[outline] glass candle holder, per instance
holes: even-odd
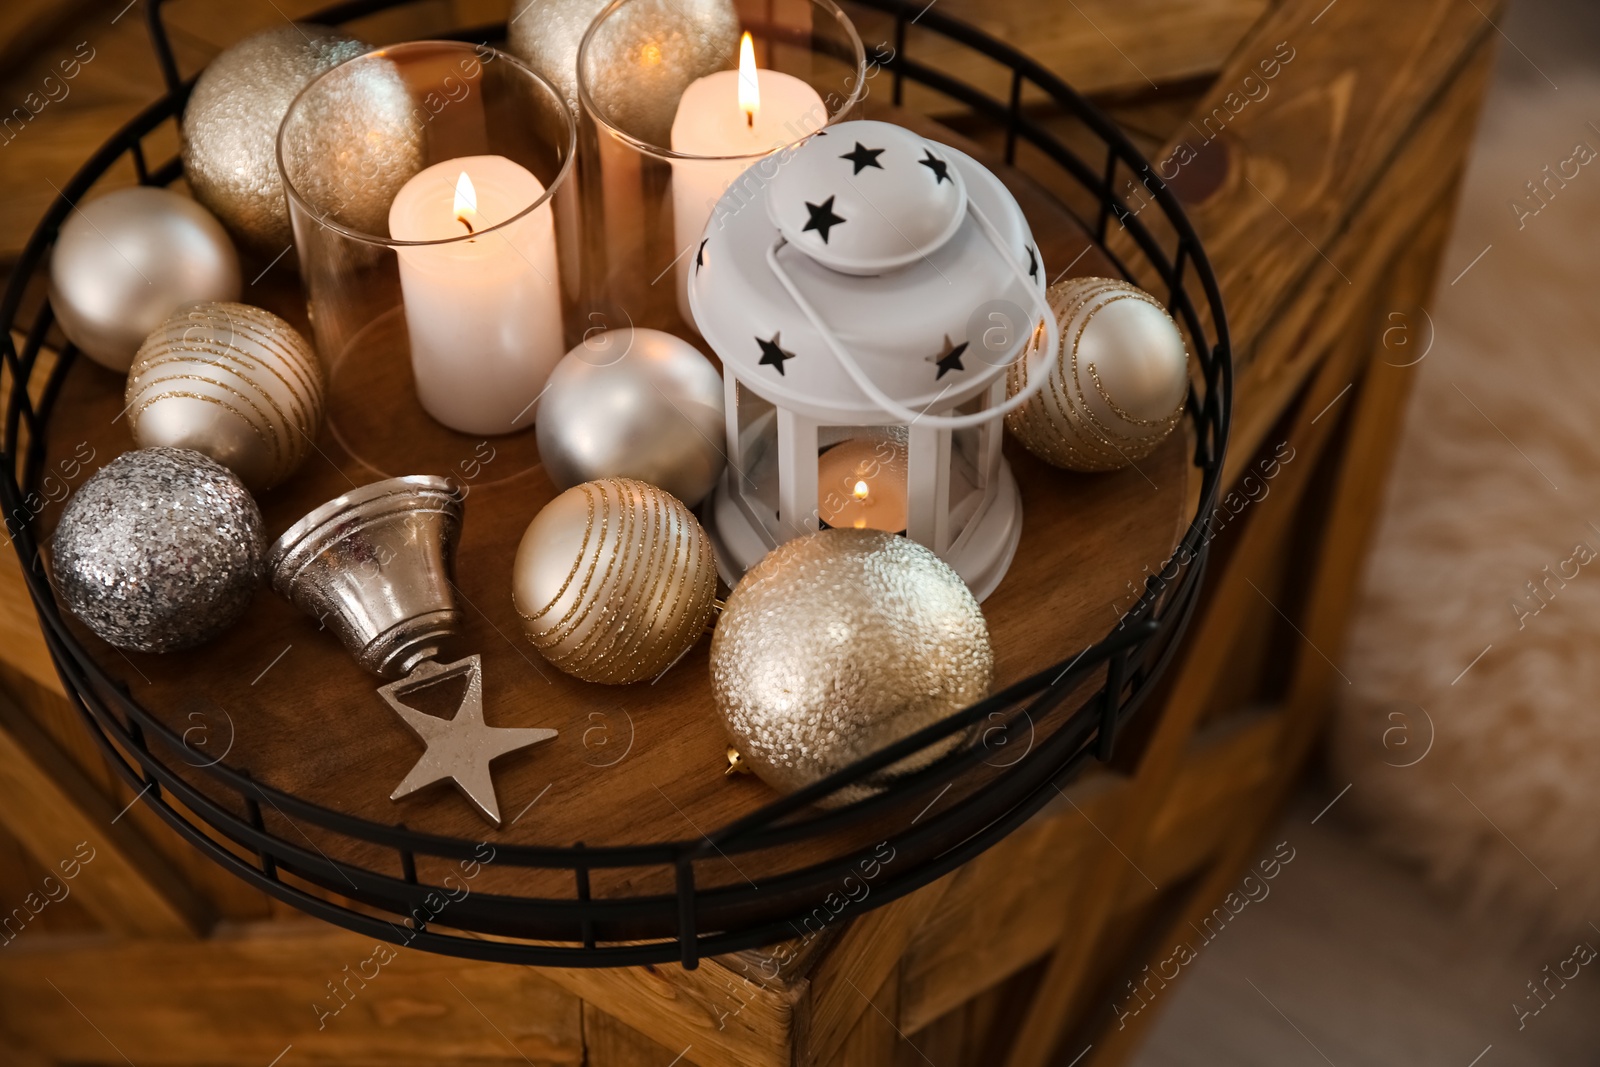
[[[577,200],[569,191],[576,146],[576,124],[561,94],[519,60],[487,46],[424,40],[376,50],[324,73],[294,100],[279,131],[278,156],[317,345],[338,394],[341,382],[359,391],[409,380],[423,411],[449,430],[478,437],[528,429],[549,373],[570,346],[578,282]],[[390,426],[404,426],[391,405],[375,405],[369,392],[364,407],[387,407]]]
[[[586,229],[585,301],[592,324],[649,326],[692,337],[695,333],[686,290],[707,225],[716,225],[719,197],[737,181],[751,189],[738,203],[758,202],[763,159],[781,159],[784,152],[831,124],[858,116],[866,91],[867,56],[854,26],[833,0],[612,0],[592,22],[578,50],[580,180]]]

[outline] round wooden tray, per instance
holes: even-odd
[[[779,798],[756,778],[724,776],[726,738],[712,706],[705,639],[654,683],[608,688],[556,672],[523,638],[508,588],[514,551],[528,522],[557,492],[541,467],[532,433],[480,440],[445,430],[419,408],[398,318],[330,365],[330,413],[313,455],[288,483],[258,497],[272,537],[323,501],[382,477],[447,474],[468,490],[456,576],[466,624],[447,656],[482,654],[485,720],[493,726],[555,727],[559,738],[495,762],[504,828],[491,829],[445,783],[395,804],[386,798],[422,750],[335,638],[264,587],[240,624],[201,650],[160,656],[118,652],[60,611],[44,582],[43,552],[58,511],[46,511],[18,543],[54,656],[114,763],[135,782],[164,781],[150,796],[167,818],[223,863],[311,912],[381,936],[473,854],[525,860],[482,864],[466,900],[427,920],[478,935],[406,937],[409,944],[463,954],[577,964],[642,962],[767,941],[820,900],[842,865],[875,855],[885,872],[870,907],[915,888],[1013,827],[1046,800],[1046,787],[1093,755],[1108,756],[1114,728],[1153,684],[1191,606],[1204,549],[1197,516],[1208,513],[1226,434],[1228,364],[1220,301],[1192,232],[1163,188],[1164,231],[1175,253],[1130,215],[1126,219],[1151,263],[1145,282],[1165,283],[1201,364],[1198,412],[1152,456],[1126,471],[1087,477],[1049,468],[1008,440],[1005,451],[1023,493],[1024,529],[1013,567],[984,606],[997,659],[997,690],[1018,687],[975,724],[965,766],[922,772],[902,793],[822,817],[801,809],[763,821]],[[11,415],[0,494],[9,508],[22,485],[88,444],[100,465],[132,445],[123,411],[123,379],[70,352],[54,368],[37,320],[17,380],[47,383],[19,475],[17,415]],[[966,150],[1000,175],[1026,212],[1047,270],[1075,275],[1137,275],[1103,247],[1107,218],[1120,203],[1105,180],[1097,235],[1082,222],[1064,188],[1087,180],[1060,156],[1026,172],[1011,164],[1023,119],[1014,94],[1011,125],[977,141],[899,106],[874,113]],[[1110,143],[1110,171],[1139,157],[1102,116],[1018,55],[930,12],[927,24],[974,39],[1091,116],[1090,131]],[[291,272],[275,269],[244,296],[306,328],[304,300]],[[903,26],[916,10],[893,0],[868,0]],[[582,943],[582,949],[506,944],[500,937]],[[6,297],[13,320],[35,256]],[[644,843],[637,865],[601,861]],[[1190,283],[1203,290],[1203,317],[1186,290]],[[440,714],[453,714],[452,694],[438,693]],[[29,402],[26,390],[11,390],[12,409]],[[728,830],[761,823],[767,837]],[[1189,558],[1168,567],[1181,538]],[[1107,651],[1122,632],[1130,653]],[[150,178],[170,181],[175,162]]]

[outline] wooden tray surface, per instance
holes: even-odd
[[[725,739],[710,698],[707,637],[656,683],[614,687],[584,683],[555,670],[523,639],[508,587],[514,551],[528,522],[557,492],[540,465],[532,432],[484,441],[445,430],[426,417],[415,398],[403,349],[386,365],[332,367],[330,415],[313,455],[288,483],[258,497],[272,538],[316,505],[362,484],[406,473],[451,475],[469,487],[456,571],[466,625],[447,655],[482,654],[486,722],[496,726],[556,727],[559,738],[495,762],[495,778],[506,826],[497,832],[477,817],[447,783],[393,804],[386,798],[423,750],[334,637],[264,587],[239,625],[199,650],[158,656],[118,652],[72,622],[92,656],[177,734],[201,724],[212,752],[266,784],[340,812],[420,831],[494,843],[598,846],[694,838],[754,810],[776,795],[756,778],[723,776]],[[1008,439],[1005,450],[1022,492],[1025,519],[1021,544],[1009,574],[985,604],[1001,686],[1064,659],[1107,633],[1148,570],[1158,570],[1186,526],[1190,468],[1186,435],[1177,434],[1135,470],[1086,477],[1049,468]],[[122,409],[122,378],[81,358],[70,372],[51,423],[51,463],[89,442],[99,466],[133,445]],[[1110,272],[1074,221],[1025,176],[1002,165],[990,152],[930,122],[894,116],[974,154],[1004,178],[1030,219],[1046,268],[1078,275]],[[266,828],[293,842],[310,844],[333,860],[399,876],[397,853],[336,835],[268,808]],[[502,869],[476,885],[490,891],[571,898],[570,873]],[[290,272],[278,267],[243,296],[304,326],[304,307]],[[593,894],[672,891],[663,871],[595,871]],[[761,879],[764,865],[748,857],[697,873],[708,885]],[[847,841],[798,847],[781,865],[841,853],[848,844],[879,840],[871,827]],[[452,864],[418,866],[422,881],[443,877]],[[168,751],[169,764],[179,769],[202,758]],[[216,799],[222,792],[197,770],[190,777]],[[960,802],[958,789],[938,804]]]

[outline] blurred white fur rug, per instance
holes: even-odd
[[[1436,883],[1526,931],[1569,931],[1600,944],[1588,921],[1600,921],[1600,294],[1600,76],[1565,73],[1558,93],[1538,75],[1501,88],[1491,102],[1430,312],[1438,332],[1423,362],[1343,667],[1349,678],[1329,747],[1335,787],[1353,784],[1342,804],[1386,850],[1421,865]]]

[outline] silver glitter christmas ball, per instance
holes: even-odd
[[[275,154],[278,129],[292,101],[318,74],[369,49],[367,44],[327,27],[310,24],[291,24],[263,31],[239,41],[217,56],[200,75],[185,109],[182,125],[183,157],[186,177],[197,198],[214,211],[242,242],[260,252],[276,255],[290,244],[292,236]]]
[[[744,763],[768,784],[784,792],[800,789],[887,745],[983,698],[991,686],[994,659],[980,606],[958,575],[928,548],[905,537],[879,531],[835,529],[788,541],[751,568],[731,594],[714,630],[710,657],[714,702]],[[922,767],[962,743],[961,734],[893,765],[880,775],[884,779]],[[839,791],[824,804],[848,803],[876,791],[879,781]]]
[[[290,106],[279,132],[282,177],[287,184],[285,195],[296,198],[318,222],[332,222],[367,235],[388,236],[389,208],[402,187],[423,168],[426,106],[413,95],[397,63],[378,51],[346,63],[319,76]]]
[[[576,111],[578,104],[577,81],[581,77],[602,120],[634,138],[659,147],[669,147],[671,126],[683,91],[699,77],[734,66],[739,47],[740,22],[731,0],[633,0],[606,18],[596,31],[579,73],[576,50],[591,22],[607,5],[607,0],[522,0],[509,27],[509,48],[565,94]]]
[[[1079,471],[1108,471],[1128,467],[1151,453],[1180,423],[1188,386],[1187,352],[1182,333],[1160,302],[1146,291],[1120,280],[1085,277],[1067,279],[1050,287],[1047,297],[1060,325],[1061,347],[1048,372],[1049,382],[1031,400],[1005,415],[1006,427],[1033,453],[1053,465]],[[1008,395],[1014,396],[1027,386],[1027,359],[1018,359],[1008,373]]]
[[[536,430],[540,457],[553,482],[562,489],[587,481],[611,477],[634,478],[657,486],[693,507],[712,490],[726,462],[722,447],[725,437],[723,380],[714,366],[692,345],[671,334],[651,329],[610,330],[586,339],[563,358],[551,374],[537,411]]]
[[[254,499],[231,472],[197,451],[156,447],[122,454],[84,483],[68,501],[52,541],[55,583],[68,608],[102,639],[119,648],[143,652],[165,652],[196,646],[218,635],[244,613],[258,585],[266,550],[263,521]]]
[[[88,356],[111,370],[125,372],[144,338],[178,307],[197,300],[233,300],[239,296],[241,280],[238,258],[225,230],[205,208],[188,198],[166,189],[144,186],[119,190],[80,205],[63,223],[52,253],[49,290],[52,309],[66,337]]]
[[[701,637],[712,612],[717,578],[713,549],[703,529],[685,504],[654,486],[630,479],[605,479],[571,488],[547,504],[530,523],[518,548],[513,571],[513,601],[528,639],[554,666],[585,681],[620,684],[657,677]]]
[[[133,362],[124,396],[135,442],[141,449],[163,446],[198,450],[235,472],[250,490],[263,490],[281,483],[311,453],[324,411],[324,373],[313,348],[287,321],[261,309],[238,303],[209,302],[181,309],[150,334]]]

